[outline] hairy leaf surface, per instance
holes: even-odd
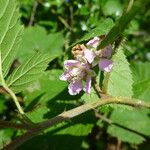
[[[18,58],[20,62],[22,62],[26,61],[26,57],[27,58],[35,53],[35,51],[38,51],[42,53],[48,53],[52,55],[53,54],[60,56],[63,52],[63,48],[62,48],[64,44],[63,32],[60,32],[47,34],[46,30],[42,27],[38,26],[33,26],[31,27],[25,28],[24,33],[22,37],[22,44],[20,46],[19,50],[17,54],[17,60]]]
[[[107,93],[113,96],[121,96],[132,97],[133,94],[132,87],[133,82],[132,75],[129,65],[128,60],[127,62],[126,56],[125,56],[122,48],[119,48],[116,54],[114,55],[112,59],[113,61],[113,69],[110,73],[106,73],[105,75],[104,84],[104,88]]]
[[[143,94],[144,92],[149,91],[150,93],[150,72],[149,68],[150,64],[148,61],[147,63],[137,62],[138,63],[133,63],[133,67],[132,67],[134,79],[134,83],[133,87],[134,93],[134,97],[139,98],[139,96]]]
[[[46,54],[44,55],[45,54],[36,53],[26,61],[27,62],[21,65],[13,71],[10,75],[7,80],[7,83],[10,88],[16,92],[20,92],[21,91],[26,87],[32,82],[35,80],[36,80],[41,76],[43,72],[47,67],[48,63],[56,57],[54,55],[50,56]]]
[[[111,120],[115,121],[114,122],[119,124],[128,129],[121,128],[117,126],[111,125],[110,126],[108,129],[108,131],[111,135],[116,136],[123,141],[135,144],[139,144],[145,141],[145,136],[149,137],[150,135],[149,124],[150,126],[150,120],[148,116],[149,115],[146,115],[141,111],[136,108],[132,110],[127,110],[126,112],[123,110],[115,109],[112,114],[111,116]]]

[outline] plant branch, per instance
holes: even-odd
[[[30,20],[28,26],[32,26],[32,25],[34,21],[34,19],[37,7],[38,7],[38,2],[36,0],[33,5],[32,12],[31,13]]]
[[[99,113],[96,109],[95,112],[95,116],[105,122],[109,124],[112,124],[114,122],[112,120]]]
[[[134,0],[130,0],[126,11],[127,11],[127,12],[131,10],[132,6],[133,6]]]
[[[101,89],[96,80],[96,77],[94,77],[93,80],[93,86],[99,98],[103,98],[104,100],[104,98],[113,97],[107,94],[103,91]]]
[[[30,128],[25,125],[12,122],[8,121],[0,120],[0,129],[3,128],[7,128],[20,129],[28,129]]]
[[[74,30],[72,28],[64,18],[60,16],[58,16],[59,21],[68,29],[71,31]],[[56,11],[53,9],[51,10],[53,14],[56,14]]]
[[[124,97],[111,97],[113,98],[109,98],[101,99],[95,102],[82,105],[78,107],[62,113],[55,117],[49,120],[36,124],[34,128],[28,131],[24,134],[21,136],[17,138],[4,148],[3,150],[13,150],[15,149],[28,140],[42,132],[44,130],[51,127],[52,126],[64,121],[69,120],[81,114],[97,107],[98,107],[109,104],[120,104],[129,105],[135,107],[143,107],[150,108],[150,103],[146,103],[140,100],[136,100]]]

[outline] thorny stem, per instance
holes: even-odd
[[[0,120],[0,129],[3,128],[7,128],[20,129],[29,129],[29,127],[23,124],[20,124],[8,121]]]
[[[134,100],[129,98],[123,97],[113,97],[111,98],[107,98],[98,100],[95,102],[82,105],[78,107],[62,113],[55,117],[46,121],[36,124],[34,128],[31,129],[21,136],[17,138],[4,148],[3,150],[13,150],[15,149],[28,140],[37,135],[46,129],[59,123],[70,119],[75,117],[81,114],[97,107],[99,107],[108,104],[120,104],[129,105],[135,107],[143,107],[150,108],[150,103],[146,103],[140,100]]]

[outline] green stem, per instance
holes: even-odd
[[[0,77],[1,83],[5,90],[9,93],[13,100],[16,105],[17,108],[20,113],[20,114],[24,114],[24,112],[20,105],[16,96],[12,90],[8,87],[4,79],[2,71],[2,66],[1,53],[1,49],[0,52]]]
[[[135,0],[130,0],[126,11],[128,11],[126,12],[130,11],[131,7],[132,8],[134,1]]]
[[[8,87],[4,81],[3,86],[8,93],[9,93],[13,100],[20,114],[24,114],[24,112],[22,108],[19,103],[17,98],[13,91],[9,88]]]

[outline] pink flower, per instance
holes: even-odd
[[[98,45],[99,45],[101,40],[100,39],[99,37],[95,37],[89,41],[86,45],[90,48],[95,48],[96,49]]]
[[[101,56],[105,58],[110,58],[112,54],[112,45],[110,44],[104,48],[101,52]]]
[[[94,60],[96,56],[96,53],[95,52],[97,47],[100,43],[100,38],[99,37],[95,37],[89,41],[88,42],[86,45],[88,48],[87,47],[84,51],[84,56],[89,63],[91,64]]]
[[[88,49],[85,49],[84,52],[84,58],[91,64],[94,60],[96,56],[95,52],[92,51]]]
[[[60,76],[60,80],[68,81],[70,83],[68,87],[69,93],[70,95],[74,95],[79,94],[81,90],[85,91],[86,93],[90,93],[91,83],[91,77],[92,77],[94,73],[90,68],[90,67],[87,63],[83,63],[77,60],[66,60],[64,63],[65,68],[65,72]]]
[[[101,57],[103,58],[100,58],[99,65],[99,67],[102,71],[109,72],[112,70],[113,66],[113,61],[109,59],[111,57],[112,53],[112,47],[110,43],[108,46],[104,48],[101,52]]]
[[[106,59],[100,59],[99,64],[99,68],[103,71],[110,72],[112,70],[113,64],[112,60]]]
[[[101,40],[99,37],[95,37],[89,41],[86,45],[86,46],[82,44],[83,45],[78,44],[72,48],[72,53],[74,56],[75,60],[67,60],[64,62],[65,72],[60,76],[60,80],[67,81],[69,82],[68,90],[70,95],[74,95],[79,94],[82,90],[86,92],[86,93],[90,93],[91,85],[91,78],[95,75],[94,71],[89,68],[98,64],[100,69],[100,70],[104,71],[109,72],[112,70],[113,64],[112,60],[110,60],[110,58],[112,54],[112,46],[110,45],[101,50],[96,50],[97,46],[100,44]]]
[[[94,60],[98,61],[95,63],[100,65],[99,66],[100,70],[104,71],[109,72],[111,71],[113,66],[113,62],[110,60],[108,59],[111,57],[112,53],[112,48],[111,44],[104,48],[104,49],[97,51],[96,50],[97,46],[99,45],[101,41],[100,38],[96,37],[95,37],[92,39],[86,44],[89,48],[84,50],[84,56],[83,56],[91,65]]]

